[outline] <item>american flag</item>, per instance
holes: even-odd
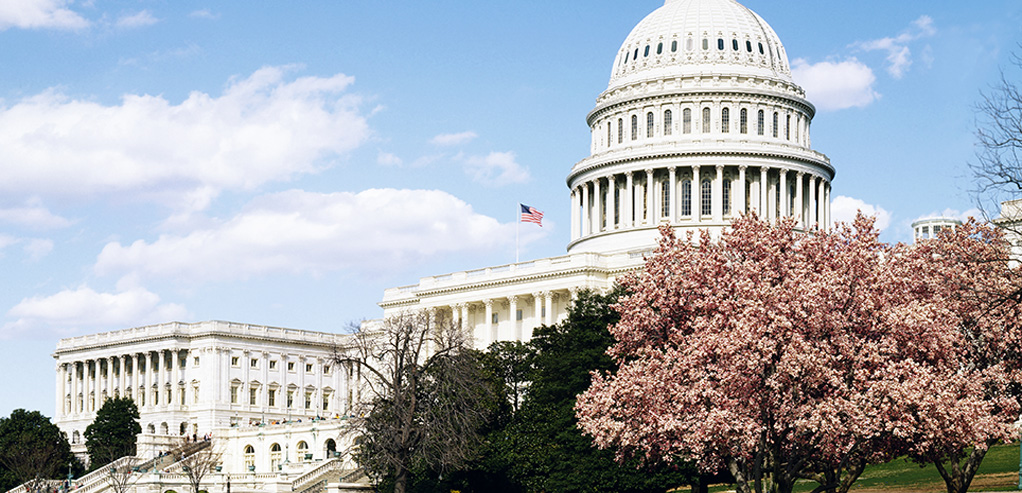
[[[525,222],[534,223],[542,227],[543,212],[540,211],[532,207],[523,204],[519,204],[521,211],[521,222]]]

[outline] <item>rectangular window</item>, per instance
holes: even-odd
[[[711,112],[709,108],[703,108],[703,112],[702,133],[709,133],[711,124]]]
[[[249,405],[253,405],[252,406],[256,405],[257,399],[257,388],[250,388],[249,391]]]
[[[231,404],[237,404],[238,402],[238,387],[236,386],[232,386],[230,392],[230,400]]]
[[[266,404],[270,407],[274,407],[275,403],[276,389],[269,389],[268,392],[268,404]]]
[[[253,368],[258,368],[258,359],[254,358],[253,357],[250,361],[250,367]]]
[[[200,386],[196,385],[193,388],[193,403],[198,404],[199,402],[200,393],[199,391],[199,387]]]
[[[199,365],[200,358],[197,356],[193,358],[193,365],[194,367],[198,367]]]
[[[330,373],[331,367],[330,365],[324,365],[323,368],[323,373],[327,375],[331,374]]]
[[[692,120],[691,109],[683,109],[683,134],[690,134],[692,127]]]
[[[294,372],[295,370],[295,363],[293,362],[288,362],[287,364],[287,368],[289,372]]]
[[[743,134],[747,134],[747,109],[741,109],[740,114],[740,132]]]
[[[272,369],[276,369],[277,363],[277,361],[275,360],[271,360],[269,363],[269,369],[274,370]]]
[[[294,392],[290,390],[288,391],[287,392],[287,398],[286,402],[287,408],[292,408],[293,406],[293,402]]]
[[[523,319],[523,312],[521,309],[517,309],[519,310],[516,310],[516,321],[522,321]]]
[[[231,357],[231,366],[234,367],[238,367],[239,365],[239,357]]]
[[[307,364],[306,363],[305,368],[306,373],[312,373],[313,371],[313,364]]]
[[[497,313],[492,313],[491,316],[491,322],[492,324],[496,324],[499,323],[499,314]]]
[[[731,188],[732,184],[730,179],[725,178],[725,179],[722,183],[722,191],[723,213],[725,215],[730,215],[732,210],[731,197]]]
[[[306,392],[305,395],[305,409],[312,409],[312,393],[310,392]]]
[[[708,215],[712,214],[712,186],[710,180],[704,179],[701,185],[701,215]]]
[[[329,410],[330,394],[324,393],[323,397],[322,406],[322,410],[326,411]]]

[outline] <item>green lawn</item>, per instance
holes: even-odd
[[[945,493],[947,489],[939,474],[932,465],[922,466],[904,459],[898,459],[885,464],[869,466],[860,478],[852,487],[852,491],[889,491],[898,493],[921,492]],[[969,491],[1016,491],[1018,484],[1019,460],[1019,444],[993,446],[986,456],[971,486]],[[797,485],[795,489],[796,493],[808,492],[817,486],[815,482],[805,482]],[[733,490],[731,486],[718,486],[710,489],[712,493]]]

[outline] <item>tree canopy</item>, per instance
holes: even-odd
[[[81,474],[81,465],[71,452],[66,436],[57,426],[39,412],[15,409],[9,417],[0,418],[0,490],[5,491],[29,481],[47,479],[58,479],[67,475],[69,466],[74,474]]]
[[[94,421],[86,429],[84,435],[86,446],[89,454],[91,467],[96,468],[125,456],[134,456],[136,452],[136,444],[137,436],[141,431],[137,406],[131,398],[123,397],[106,399],[96,415]]]
[[[970,262],[1005,258],[996,234],[970,226],[955,236],[942,236],[942,250],[881,243],[871,221],[860,216],[854,224],[829,232],[800,233],[791,219],[772,224],[750,217],[741,218],[716,241],[705,232],[697,242],[677,238],[665,227],[659,246],[642,271],[623,282],[629,293],[620,301],[621,321],[610,329],[617,341],[609,352],[621,367],[614,373],[600,373],[578,403],[579,422],[601,447],[616,448],[619,458],[636,457],[646,460],[695,460],[704,471],[731,470],[740,493],[765,490],[788,493],[799,478],[818,481],[817,491],[847,491],[868,463],[886,460],[897,454],[930,449],[935,442],[954,448],[1010,436],[1005,417],[1019,415],[1015,397],[983,387],[1017,385],[1019,375],[1007,365],[981,366],[967,353],[969,317],[980,313],[952,300],[979,286],[951,273],[971,254]],[[984,323],[994,325],[1005,320],[998,315]],[[989,270],[1003,275],[1004,262]],[[969,255],[949,255],[957,247]]]

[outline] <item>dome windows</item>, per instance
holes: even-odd
[[[746,43],[747,52],[752,53],[753,49],[752,48],[752,42],[747,40]]]
[[[634,51],[632,59],[635,60],[639,59],[638,58],[639,50],[637,47]]]
[[[683,134],[690,134],[692,127],[692,113],[691,109],[687,108],[683,110]]]
[[[617,121],[617,130],[618,128],[617,143],[622,145],[623,141],[623,119],[619,118]]]
[[[779,115],[776,111],[773,114],[773,123],[772,134],[773,138],[777,138],[778,137]]]
[[[694,50],[694,40],[691,38],[687,38],[686,43],[686,50],[690,52]]]
[[[760,55],[764,55],[765,54],[764,51],[763,44],[760,42],[758,45]]]
[[[740,112],[740,134],[747,134],[747,109],[742,108]]]
[[[637,140],[638,136],[638,124],[637,115],[631,115],[631,140]]]
[[[672,111],[669,109],[664,112],[664,119],[663,123],[664,127],[664,136],[670,136],[672,132]]]
[[[644,51],[644,57],[648,57],[650,52],[650,46],[648,45],[646,45]]]
[[[654,133],[654,116],[652,112],[648,112],[647,115],[647,138],[652,138]]]
[[[721,111],[721,133],[729,133],[729,129],[730,115],[729,108],[724,107]]]
[[[723,38],[718,38],[718,44],[717,42],[718,49],[719,51],[723,51],[725,48],[725,43]]]
[[[672,40],[671,51],[673,53],[677,51],[678,42],[675,39],[673,42]]]
[[[658,55],[662,54],[663,50],[663,43],[659,43],[657,47],[657,52],[656,50],[657,55]]]
[[[763,110],[759,110],[757,117],[757,135],[762,136],[764,135],[765,121],[765,116]]]
[[[733,39],[732,42],[732,46],[734,51],[739,51],[739,43],[737,39]]]
[[[711,112],[710,108],[704,108],[702,114],[703,118],[702,133],[709,133],[710,131]]]
[[[709,49],[709,43],[708,39],[704,38],[702,41],[702,48],[704,51],[708,51]]]

